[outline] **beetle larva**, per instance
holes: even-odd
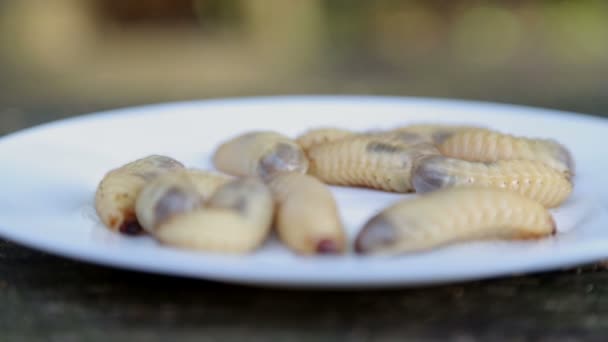
[[[229,182],[231,178],[218,174],[200,170],[188,169],[184,169],[160,176],[145,185],[137,198],[136,205],[136,215],[142,228],[151,234],[160,225],[173,216],[195,210],[201,208],[206,200],[221,186]]]
[[[316,129],[310,130],[299,136],[296,140],[301,147],[304,151],[308,151],[314,145],[327,143],[335,141],[354,135],[355,133],[347,130],[336,128],[320,128]]]
[[[434,124],[414,124],[395,129],[394,132],[408,133],[412,135],[416,135],[427,141],[439,144],[452,135],[459,132],[474,129],[480,129],[479,127],[471,126],[454,125]]]
[[[411,172],[415,161],[424,156],[438,154],[437,150],[430,144],[407,145],[398,143],[390,143],[381,139],[376,139],[372,137],[355,137],[313,147],[309,152],[310,166],[309,173],[326,183],[335,185],[362,186],[377,189],[396,192],[409,192],[413,190],[411,183]]]
[[[137,234],[141,232],[141,228],[136,218],[135,209],[136,199],[139,193],[146,183],[165,173],[175,171],[183,168],[183,165],[174,159],[163,156],[154,155],[134,161],[107,173],[98,186],[95,197],[95,203],[96,211],[102,222],[111,229],[120,231],[125,234]]]
[[[249,179],[239,179],[222,186],[210,199],[207,208],[174,216],[157,228],[154,233],[155,237],[162,243],[180,248],[211,252],[235,254],[243,254],[251,252],[260,246],[270,233],[274,207],[273,199],[269,189],[261,181]]]
[[[260,181],[253,178],[243,178],[228,183],[219,189],[210,199],[207,204],[207,208],[211,209],[216,208],[231,209],[238,213],[249,221],[255,223],[256,226],[265,227],[270,227],[272,223],[274,208],[274,200],[268,186]]]
[[[308,166],[308,161],[304,152],[297,143],[278,133],[265,131],[253,132],[238,136],[221,145],[217,150],[214,156],[214,163],[218,170],[236,176],[253,176],[265,178],[271,176],[274,172],[288,171],[306,173]]]
[[[570,196],[573,187],[570,181],[560,172],[539,161],[521,160],[504,160],[491,163],[472,162],[440,156],[433,156],[421,160],[414,169],[412,180],[413,185],[417,193],[425,193],[448,187],[461,186],[479,186],[499,188],[517,192],[548,207],[555,207],[561,204]]]
[[[268,183],[273,193],[277,206],[275,218],[275,223],[280,239],[291,249],[299,253],[308,255],[313,254],[334,254],[343,253],[346,245],[346,235],[339,214],[337,204],[332,194],[327,186],[312,176],[295,173],[281,173],[274,176]]]
[[[356,239],[355,248],[358,254],[396,254],[426,251],[434,248],[465,241],[505,239],[503,240],[536,239],[556,234],[555,223],[550,213],[541,204],[516,193],[492,188],[460,187],[442,190],[421,196],[417,199],[401,201],[378,214],[366,223]]]
[[[518,137],[489,130],[479,129],[460,132],[453,135],[440,144],[439,148],[441,153],[446,156],[470,161],[489,162],[494,162],[500,160],[511,160],[515,159],[536,160],[544,163],[569,177],[574,174],[574,163],[568,150],[557,142],[552,140],[534,139]]]

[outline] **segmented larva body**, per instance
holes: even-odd
[[[430,143],[430,140],[423,136],[415,133],[396,131],[373,131],[359,134],[356,136],[363,138],[372,139],[379,142],[382,142],[391,144],[408,145],[426,144]]]
[[[569,177],[574,174],[574,164],[570,154],[566,148],[555,141],[551,140],[547,140],[523,138],[488,130],[479,129],[477,130],[470,130],[454,134],[441,143],[439,147],[440,152],[445,156],[462,159],[470,161],[489,162],[494,162],[500,160],[512,160],[519,159],[540,161],[555,169]]]
[[[213,158],[216,168],[221,171],[236,176],[250,176],[266,178],[277,172],[287,171],[294,172],[306,173],[308,166],[308,161],[304,152],[296,142],[278,133],[265,131],[260,132],[252,132],[238,136],[222,144],[217,150]]]
[[[103,223],[110,229],[119,231],[125,234],[137,234],[142,231],[136,218],[135,209],[136,200],[140,192],[146,183],[165,173],[172,172],[183,169],[183,165],[174,159],[164,156],[152,155],[127,164],[121,167],[107,173],[98,186],[95,197],[95,206],[97,214]]]
[[[335,254],[344,252],[346,243],[346,235],[340,217],[336,201],[328,187],[312,176],[295,173],[280,173],[271,178],[268,184],[273,193],[277,205],[275,219],[275,225],[281,240],[291,249],[302,254]]]
[[[231,180],[229,177],[215,173],[200,170],[184,169],[162,175],[151,181],[144,186],[137,198],[135,209],[137,218],[140,224],[145,231],[152,233],[163,223],[175,215],[181,214],[195,210],[200,209],[204,203],[217,189]]]
[[[159,226],[154,232],[155,237],[162,243],[179,248],[208,252],[234,254],[244,254],[249,253],[261,246],[269,234],[274,210],[274,203],[269,189],[261,181],[254,179],[239,179],[222,186],[210,199],[206,208],[172,216],[169,220]]]
[[[391,143],[378,139],[367,137],[355,137],[334,142],[315,146],[309,150],[308,154],[310,162],[310,168],[309,173],[327,184],[353,186],[360,186],[389,191],[405,193],[413,190],[411,183],[411,172],[415,162],[423,156],[438,154],[437,150],[430,144],[407,145],[398,143]]]
[[[296,140],[301,147],[304,151],[308,151],[313,145],[323,144],[339,140],[348,137],[352,136],[356,133],[346,130],[337,128],[319,128],[310,130],[299,136]]]
[[[478,186],[498,188],[517,192],[548,207],[556,207],[565,201],[570,195],[573,188],[571,182],[560,172],[539,161],[521,160],[504,160],[493,163],[486,163],[472,162],[440,156],[432,156],[420,161],[413,172],[412,183],[417,193],[425,193],[445,188],[459,186]]]
[[[459,125],[459,126],[435,124],[414,124],[395,129],[393,132],[400,132],[404,134],[410,133],[413,136],[418,136],[420,139],[437,144],[441,144],[446,139],[456,133],[457,133],[473,129],[482,129],[474,126],[465,126]]]
[[[510,240],[542,238],[556,233],[555,223],[549,211],[539,203],[513,192],[489,188],[463,187],[443,190],[421,196],[416,199],[401,201],[378,214],[366,223],[356,239],[356,251],[361,254],[399,254],[425,251],[446,245],[465,241],[506,239]]]

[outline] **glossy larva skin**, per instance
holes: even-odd
[[[274,203],[270,190],[260,181],[253,179],[239,179],[222,186],[208,201],[206,208],[175,216],[159,226],[154,235],[160,242],[178,248],[217,253],[232,254],[247,254],[260,247],[270,233],[271,223],[274,212]]]
[[[220,187],[234,180],[234,177],[228,176],[220,173],[202,170],[194,169],[189,169],[184,173],[186,173],[193,185],[195,190],[204,198],[207,199],[211,197]]]
[[[417,136],[421,139],[436,144],[441,144],[446,139],[456,133],[457,133],[473,129],[482,129],[474,126],[451,125],[429,124],[414,124],[395,129],[393,132],[400,132],[404,134],[408,133],[413,136]]]
[[[556,231],[554,220],[548,210],[539,203],[513,192],[489,188],[462,187],[443,190],[421,196],[416,199],[401,201],[378,214],[366,223],[357,237],[355,248],[358,254],[392,255],[427,251],[443,246],[461,242],[480,240],[506,240],[535,239],[553,235]]]
[[[563,146],[552,140],[533,139],[517,137],[510,135],[488,130],[479,129],[461,132],[453,135],[441,143],[439,147],[441,153],[446,156],[470,161],[489,162],[494,162],[500,160],[510,160],[519,159],[540,161],[570,177],[574,174],[574,164],[569,151]]]
[[[143,229],[149,233],[153,233],[157,227],[172,217],[181,214],[202,208],[204,203],[217,189],[231,180],[229,177],[219,174],[206,171],[190,169],[183,169],[160,176],[146,184],[138,196],[135,209],[138,220]]]
[[[348,137],[352,136],[356,133],[343,129],[335,128],[319,128],[310,130],[299,136],[296,140],[301,147],[304,151],[308,151],[313,145],[323,144],[339,140]]]
[[[289,248],[298,253],[306,255],[319,254],[340,254],[345,251],[346,243],[346,235],[340,217],[337,204],[329,188],[324,184],[312,176],[295,173],[282,173],[275,176],[267,183],[272,191],[277,205],[275,219],[275,225],[280,238]]]
[[[367,187],[381,190],[404,193],[412,191],[411,172],[416,161],[425,156],[439,154],[433,145],[428,143],[412,145],[390,142],[372,137],[355,137],[312,147],[308,153],[310,164],[309,173],[327,184],[338,185]]]
[[[184,166],[179,162],[171,158],[164,156],[152,155],[127,164],[121,167],[107,173],[98,186],[95,197],[95,206],[97,214],[103,223],[110,229],[119,231],[126,234],[135,234],[140,233],[141,229],[137,221],[135,213],[135,206],[136,200],[140,192],[146,183],[153,180],[160,175],[182,169]]]
[[[572,193],[573,187],[567,176],[539,161],[521,160],[506,160],[489,163],[472,162],[440,156],[424,158],[417,165],[413,173],[412,183],[417,193],[425,193],[445,188],[460,186],[479,186],[503,189],[513,191],[538,202],[547,207],[556,207],[563,203]]]
[[[266,230],[271,226],[274,212],[274,200],[271,192],[267,185],[254,178],[242,178],[228,183],[220,188],[210,199],[207,204],[207,209],[230,209],[234,211],[257,226],[262,227]]]
[[[273,173],[287,171],[305,173],[308,169],[308,161],[304,152],[296,142],[276,132],[262,131],[243,134],[220,145],[215,154],[213,160],[217,169],[228,174],[241,177],[250,176],[266,178],[271,176]]]

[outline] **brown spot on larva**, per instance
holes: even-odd
[[[340,249],[336,243],[333,240],[329,239],[323,239],[317,243],[316,250],[317,254],[322,255],[329,255],[338,254],[340,253]]]
[[[389,245],[395,242],[398,237],[395,227],[381,215],[377,215],[365,224],[362,230],[358,235],[355,242],[355,252],[359,254],[366,254],[385,246]]]
[[[172,216],[178,213],[184,213],[195,209],[201,206],[201,200],[198,196],[194,196],[193,194],[185,192],[181,189],[177,187],[172,187],[165,192],[165,193],[158,201],[154,209],[154,224],[158,225],[164,222]]]
[[[276,173],[285,171],[290,172],[298,172],[305,173],[308,169],[308,162],[302,150],[298,146],[282,143],[280,143],[260,160],[259,173],[262,178],[266,178],[271,176]]]
[[[130,220],[125,220],[119,228],[119,232],[123,234],[132,236],[139,235],[143,233],[143,229],[140,225],[137,219],[128,219]]]
[[[382,142],[371,141],[366,147],[366,151],[368,152],[375,153],[395,153],[403,151],[403,147],[395,145]]]
[[[116,227],[119,221],[119,218],[115,216],[111,216],[109,219],[109,226],[112,227]]]

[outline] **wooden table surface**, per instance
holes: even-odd
[[[244,287],[197,280],[175,278],[124,271],[77,262],[45,254],[8,242],[0,240],[0,342],[40,340],[49,341],[332,341],[393,341],[444,340],[467,341],[487,340],[546,341],[608,340],[608,272],[598,265],[546,274],[428,288],[365,292],[292,291]],[[31,115],[20,121],[5,117],[0,122],[0,135],[46,120],[42,117]]]
[[[266,289],[236,286],[204,281],[143,274],[90,265],[48,255],[9,243],[0,241],[0,341],[46,340],[51,341],[362,341],[429,340],[481,341],[485,340],[550,341],[605,340],[608,335],[608,273],[598,266],[547,274],[427,288],[368,292],[321,292]]]

